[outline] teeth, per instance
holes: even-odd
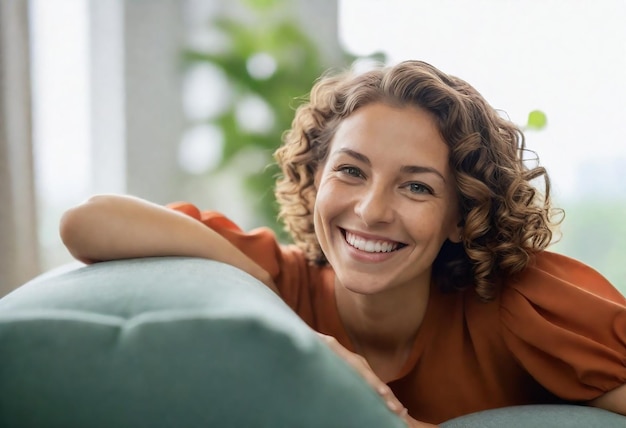
[[[371,240],[367,240],[363,238],[357,236],[349,232],[345,232],[346,240],[351,246],[363,251],[372,253],[389,252],[393,251],[398,248],[398,243],[393,242],[389,241]]]

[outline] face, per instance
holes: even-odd
[[[377,102],[361,108],[341,122],[331,143],[326,162],[316,174],[317,193],[314,214],[315,231],[323,252],[336,273],[337,281],[349,290],[362,294],[373,294],[430,284],[431,266],[445,240],[459,241],[459,219],[454,180],[448,165],[449,150],[439,133],[433,117],[425,110],[409,107],[393,107]]]

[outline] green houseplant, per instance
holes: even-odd
[[[330,63],[314,40],[299,26],[290,7],[294,3],[281,0],[239,0],[240,12],[235,16],[222,14],[206,24],[226,38],[228,47],[215,52],[209,52],[196,49],[187,49],[184,53],[184,66],[190,67],[200,64],[208,64],[219,69],[227,78],[231,100],[217,116],[205,119],[210,124],[219,127],[224,137],[224,144],[219,162],[215,170],[206,172],[207,176],[232,167],[238,155],[253,153],[259,164],[270,166],[264,168],[247,168],[235,171],[239,176],[243,175],[247,193],[253,195],[250,209],[254,210],[259,223],[270,227],[284,240],[288,239],[276,219],[277,209],[273,193],[275,177],[278,171],[273,162],[272,153],[280,144],[283,132],[290,127],[295,108],[310,90],[315,80],[328,68],[348,66],[355,60],[355,56],[341,51],[342,63]],[[242,106],[251,103],[263,107],[270,120],[262,127],[250,127],[241,116]],[[370,58],[384,62],[384,55],[374,54]]]

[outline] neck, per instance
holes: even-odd
[[[355,293],[336,283],[335,292],[339,314],[357,353],[365,357],[372,368],[381,379],[392,377],[402,366],[408,357],[416,335],[424,317],[428,303],[430,288],[428,284],[401,289],[392,290],[374,295],[366,295]]]

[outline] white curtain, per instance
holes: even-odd
[[[39,261],[37,237],[37,223],[34,185],[31,128],[29,62],[28,1],[0,0],[0,296],[4,295],[25,281],[39,273]]]

